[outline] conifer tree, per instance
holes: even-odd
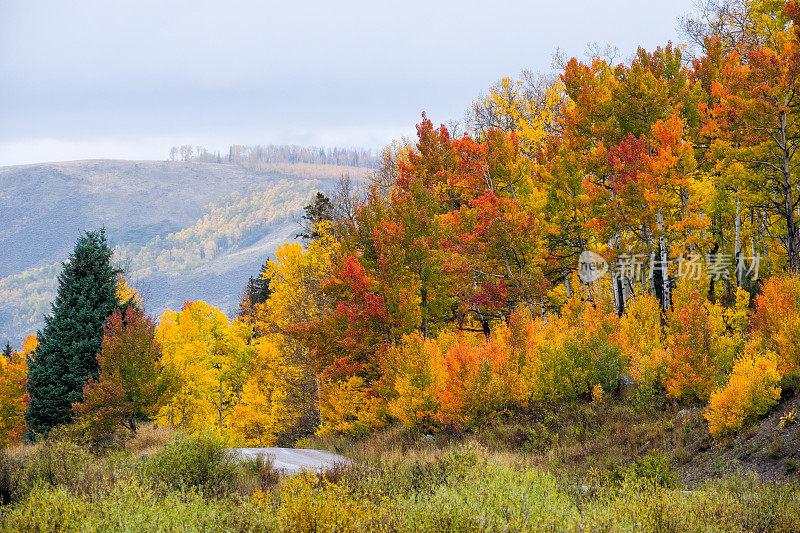
[[[103,324],[119,305],[116,293],[117,270],[111,264],[111,253],[104,230],[88,232],[80,238],[58,278],[58,293],[49,316],[45,316],[45,327],[38,334],[39,347],[28,358],[29,373],[27,385],[30,401],[26,415],[30,438],[47,435],[54,426],[69,422],[72,417],[72,404],[81,401],[84,384],[90,377],[97,378],[99,369],[97,358],[103,337]]]

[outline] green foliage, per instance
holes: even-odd
[[[161,348],[155,340],[155,321],[137,308],[131,306],[123,312],[116,312],[110,316],[103,329],[104,333],[101,352],[98,356],[100,367],[99,379],[90,379],[83,388],[84,401],[73,406],[77,420],[85,427],[86,436],[94,442],[110,437],[122,425],[135,433],[137,420],[154,415],[165,402],[175,386],[175,377],[160,366]]]
[[[63,486],[74,490],[80,486],[86,469],[91,459],[90,455],[85,448],[64,440],[55,440],[49,439],[35,447],[31,453],[27,456],[19,480],[19,491],[26,493],[36,487],[44,486],[51,487]]]
[[[796,397],[800,391],[800,371],[796,370],[791,370],[782,376],[779,384],[781,391],[781,395],[782,399],[786,399]]]
[[[623,479],[647,480],[659,486],[673,489],[677,487],[679,483],[678,477],[671,464],[667,455],[660,451],[654,451],[636,459],[632,465],[619,471]]]
[[[221,494],[231,489],[235,483],[238,475],[237,460],[226,448],[225,442],[216,434],[209,434],[181,435],[145,461],[143,470],[146,475],[160,484],[174,489],[197,488],[205,494]]]
[[[22,467],[22,462],[10,455],[5,448],[0,448],[0,506],[9,504],[17,495]]]
[[[72,421],[72,403],[81,401],[84,383],[91,377],[97,378],[99,367],[96,356],[100,349],[105,321],[118,305],[116,290],[117,271],[111,264],[111,252],[103,229],[98,232],[89,232],[79,239],[74,250],[59,277],[58,295],[52,307],[52,314],[45,318],[45,327],[39,334],[39,346],[29,360],[28,389],[31,399],[26,415],[31,437],[46,436],[54,426]]]
[[[37,488],[26,499],[3,516],[0,529],[11,531],[42,531],[83,533],[175,531],[188,532],[223,531],[246,532],[258,532],[279,531],[277,521],[273,515],[264,512],[249,501],[222,500],[207,499],[197,492],[157,491],[131,480],[123,480],[100,497],[72,493],[63,488]]]
[[[690,492],[676,490],[675,475],[665,455],[657,452],[643,457],[611,479],[583,488],[538,468],[524,467],[475,447],[458,447],[438,452],[418,450],[404,457],[341,469],[324,475],[309,473],[282,480],[278,487],[261,488],[235,483],[216,483],[217,490],[207,491],[200,485],[160,482],[154,484],[137,474],[140,468],[115,456],[90,460],[72,445],[53,444],[50,448],[38,444],[24,463],[23,470],[39,472],[33,485],[0,511],[0,531],[72,531],[77,532],[194,531],[387,531],[406,532],[429,531],[639,531],[650,532],[747,531],[794,532],[800,530],[800,491],[792,484],[763,483],[752,477],[731,476],[700,485]],[[197,450],[219,448],[183,438],[166,447],[175,461],[167,462],[160,453],[146,460],[140,467],[152,476],[153,459],[160,458],[161,475],[176,471],[178,477],[189,478],[182,464],[202,462],[217,463],[218,455]],[[48,458],[58,458],[74,470],[67,478],[55,473],[52,481],[34,465]],[[244,462],[239,471],[251,476],[268,465],[261,461]],[[97,469],[110,473],[99,481],[92,477]]]

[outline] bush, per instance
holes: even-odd
[[[41,444],[34,447],[25,460],[20,479],[20,490],[27,492],[38,486],[63,486],[69,489],[76,489],[82,484],[84,472],[91,459],[91,455],[83,448],[71,442],[50,439]]]
[[[666,376],[665,383],[668,395],[673,398],[706,400],[713,387],[717,371],[713,351],[713,338],[704,296],[698,290],[687,287],[676,292],[675,309],[669,313],[669,331],[668,342],[669,348],[665,366]]]
[[[751,327],[753,338],[763,343],[764,347],[776,353],[778,370],[783,374],[787,373],[792,370],[800,370],[800,311],[800,278],[793,276],[773,276],[764,284],[762,294],[756,298],[756,310],[751,319]]]
[[[0,505],[6,505],[12,502],[16,498],[18,491],[22,468],[22,462],[10,454],[7,449],[0,449]]]
[[[341,486],[319,478],[316,474],[307,472],[290,479],[281,487],[278,515],[286,531],[306,532],[327,531],[346,532],[365,531],[370,529],[365,524],[370,517],[369,502],[354,498]]]
[[[800,371],[796,370],[792,370],[782,376],[780,381],[781,393],[781,399],[787,399],[797,396],[800,392]]]
[[[638,479],[645,479],[651,481],[660,486],[668,488],[674,488],[678,486],[678,477],[671,464],[667,455],[659,451],[655,451],[636,459],[634,463],[629,469],[629,474]]]
[[[161,450],[149,457],[144,465],[145,474],[164,486],[176,489],[196,488],[208,495],[221,495],[235,486],[238,472],[237,458],[226,448],[223,439],[213,434],[198,434],[189,436],[182,435],[169,443]]]
[[[257,455],[254,457],[249,457],[241,460],[240,466],[243,473],[248,479],[254,481],[257,486],[258,490],[267,490],[277,484],[279,477],[279,473],[273,467],[272,459],[261,455]]]
[[[744,354],[735,362],[729,381],[725,386],[716,390],[711,394],[708,411],[704,414],[709,423],[709,429],[712,435],[717,438],[737,432],[747,423],[755,420],[769,411],[779,401],[781,390],[778,385],[780,381],[776,362],[774,358],[757,352],[752,344],[748,344]]]

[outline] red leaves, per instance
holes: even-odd
[[[617,193],[629,183],[635,183],[638,179],[640,175],[648,170],[647,143],[644,139],[637,139],[631,134],[629,134],[619,145],[610,147],[607,156],[607,163],[611,168],[614,175],[612,179],[612,186]]]
[[[329,315],[309,325],[301,335],[314,352],[319,369],[325,378],[337,380],[357,375],[373,375],[377,368],[376,357],[389,342],[390,316],[387,310],[384,296],[375,292],[376,284],[355,256],[346,256],[342,266],[325,287],[325,292],[335,297],[335,307]]]

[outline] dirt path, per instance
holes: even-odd
[[[321,450],[266,447],[267,448],[235,448],[231,450],[240,454],[244,458],[252,458],[258,456],[268,457],[272,460],[274,469],[290,475],[298,473],[303,470],[320,472],[324,470],[352,463],[349,459],[333,452]]]

